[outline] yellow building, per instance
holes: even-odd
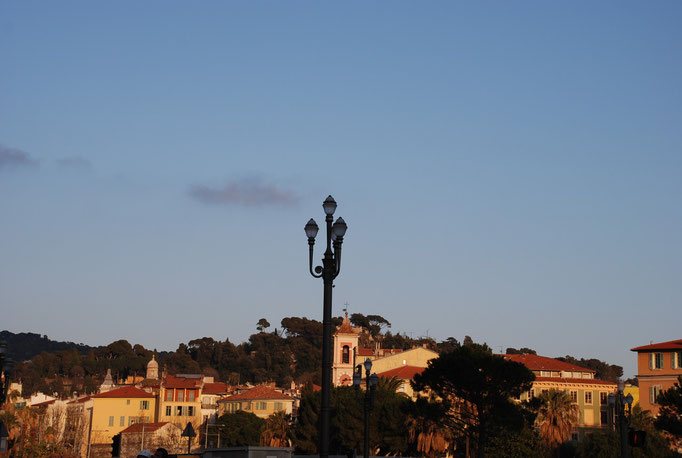
[[[439,357],[437,352],[421,347],[417,347],[408,350],[397,352],[388,349],[365,356],[366,351],[360,352],[357,364],[362,364],[367,356],[372,362],[372,372],[376,372],[379,375],[390,370],[409,366],[419,368],[426,368],[430,360]]]
[[[114,436],[131,425],[142,422],[148,423],[155,420],[154,415],[156,408],[156,398],[151,394],[131,386],[127,386],[88,397],[92,404],[91,418],[89,432],[90,444],[110,444]]]
[[[203,379],[201,376],[178,376],[168,375],[162,381],[160,389],[160,394],[158,416],[157,421],[173,423],[183,428],[190,422],[196,427],[202,423],[201,402]]]
[[[569,393],[574,403],[579,407],[580,415],[578,428],[572,433],[572,439],[576,440],[588,430],[613,426],[613,414],[608,404],[608,394],[617,392],[617,383],[605,381],[594,378],[595,371],[552,358],[528,354],[522,355],[503,355],[505,359],[521,363],[534,373],[535,379],[530,390],[522,395],[521,399],[523,400],[535,397],[546,391],[553,389],[565,391]]]
[[[240,410],[252,413],[262,418],[266,418],[278,411],[283,411],[287,414],[292,414],[294,399],[282,393],[264,385],[260,385],[238,394],[233,395],[218,401],[218,416],[228,413],[232,413]]]

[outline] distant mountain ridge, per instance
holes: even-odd
[[[81,343],[65,342],[51,340],[48,336],[35,333],[15,333],[5,330],[0,331],[0,340],[7,341],[7,355],[16,362],[29,360],[42,352],[52,352],[75,349],[83,354],[87,354],[90,350],[100,348],[87,345]]]

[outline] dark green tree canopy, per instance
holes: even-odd
[[[260,332],[264,332],[264,330],[270,327],[270,323],[265,318],[261,318],[257,323],[256,329]]]
[[[523,365],[493,354],[488,346],[472,343],[457,347],[451,352],[441,354],[439,358],[431,360],[427,368],[420,374],[415,376],[414,388],[419,391],[428,391],[439,397],[448,408],[446,418],[450,427],[458,432],[470,434],[476,444],[477,456],[484,456],[487,439],[502,427],[519,430],[524,426],[524,410],[512,400],[531,387],[535,375]]]
[[[678,439],[682,439],[682,376],[678,376],[678,380],[673,387],[660,393],[656,401],[660,406],[659,414],[654,423],[656,427],[669,433]]]
[[[242,446],[247,445],[252,446],[256,446],[260,445],[260,439],[265,420],[260,418],[253,413],[242,411],[238,411],[233,413],[227,413],[223,415],[218,419],[218,423],[222,426],[220,429],[221,441],[221,445],[228,447]]]

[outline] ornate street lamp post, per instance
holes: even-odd
[[[617,392],[609,394],[608,399],[608,403],[611,408],[614,409],[614,416],[618,423],[618,428],[620,437],[621,453],[621,458],[629,458],[628,441],[628,424],[629,424],[627,416],[631,415],[631,407],[633,402],[633,398],[631,394],[624,396],[623,389],[623,384],[619,382]]]
[[[369,458],[369,443],[370,429],[369,425],[370,413],[373,407],[373,399],[374,389],[378,382],[378,377],[376,373],[370,375],[372,364],[371,360],[368,357],[362,365],[357,365],[353,378],[353,386],[360,387],[362,376],[362,368],[364,364],[366,374],[365,385],[366,388],[364,402],[364,433],[363,458]]]
[[[312,217],[305,226],[305,233],[308,238],[309,250],[309,271],[314,278],[322,278],[324,283],[323,304],[322,391],[320,425],[320,441],[319,454],[320,458],[327,458],[329,454],[330,430],[330,403],[332,364],[331,359],[332,331],[331,327],[332,291],[334,279],[339,275],[341,260],[341,248],[347,227],[343,219],[339,218],[333,223],[333,215],[337,206],[336,202],[330,194],[322,205],[325,213],[326,231],[326,249],[322,262],[322,266],[316,266],[313,271],[313,252],[315,241],[319,228]]]

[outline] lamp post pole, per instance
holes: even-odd
[[[329,454],[330,430],[330,402],[332,365],[331,356],[332,326],[331,318],[332,312],[332,295],[333,281],[340,274],[341,248],[347,227],[343,219],[339,218],[333,223],[333,215],[337,206],[336,202],[330,194],[322,204],[325,213],[326,237],[326,248],[322,262],[322,266],[316,266],[313,270],[313,255],[315,239],[319,228],[312,217],[305,226],[304,230],[308,238],[309,252],[309,271],[313,277],[323,279],[324,288],[323,297],[323,334],[322,357],[322,393],[320,419],[319,452],[320,458],[328,458]]]
[[[627,413],[631,415],[631,407],[633,400],[631,393],[624,397],[623,389],[623,385],[619,383],[617,392],[609,395],[609,403],[614,409],[617,420],[620,438],[621,454],[621,458],[629,458],[628,439],[628,419],[626,416],[626,404],[627,406]]]
[[[375,373],[370,375],[372,364],[371,359],[367,358],[363,364],[357,366],[353,379],[353,386],[360,387],[362,376],[362,368],[364,364],[365,371],[365,385],[366,389],[364,399],[364,433],[363,454],[363,458],[369,458],[370,421],[370,413],[373,407],[373,391],[378,382],[378,377]]]

